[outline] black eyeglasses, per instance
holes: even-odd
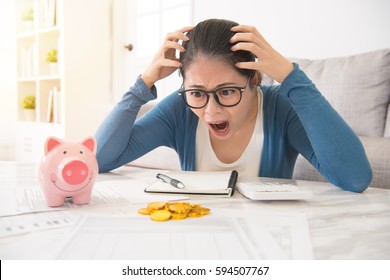
[[[178,93],[183,99],[186,104],[190,107],[195,109],[199,109],[204,107],[209,103],[210,94],[214,94],[214,97],[217,103],[225,107],[231,107],[235,106],[240,103],[242,98],[242,94],[245,90],[249,82],[250,78],[249,77],[244,87],[237,87],[233,86],[227,87],[222,87],[212,91],[208,91],[197,89],[192,89],[184,90],[184,83],[181,87]]]

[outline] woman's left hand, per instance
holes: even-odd
[[[236,63],[236,67],[246,69],[256,70],[266,74],[281,84],[286,77],[290,74],[294,67],[292,63],[288,59],[284,57],[275,50],[272,47],[263,37],[256,28],[252,26],[239,25],[232,28],[231,30],[237,33],[231,38],[230,42],[233,43],[232,51],[244,50],[250,52],[256,56],[258,60],[251,62],[240,62]]]

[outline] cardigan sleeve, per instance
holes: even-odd
[[[132,161],[160,146],[167,146],[177,151],[183,170],[194,170],[195,166],[195,137],[198,118],[192,112],[185,104],[178,95],[177,91],[171,94],[160,101],[149,111],[140,118],[136,119],[138,113],[142,105],[157,97],[157,91],[154,86],[151,91],[139,77],[135,84],[122,98],[102,123],[98,129],[96,134],[97,146],[97,158],[99,166],[99,172],[107,172]]]
[[[154,86],[150,90],[139,77],[133,87],[126,93],[125,93],[120,101],[107,116],[98,129],[95,136],[97,143],[97,158],[99,166],[99,172],[107,172],[133,160],[147,152],[148,146],[145,142],[136,142],[132,139],[133,131],[138,130],[136,122],[136,118],[141,106],[156,98],[157,92]],[[143,138],[143,133],[141,128],[139,137]]]
[[[327,180],[333,184],[349,191],[362,192],[367,188],[372,179],[372,171],[364,149],[358,137],[348,125],[321,94],[305,73],[300,70],[298,65],[294,63],[294,69],[281,85],[279,89],[279,93],[287,97],[298,118],[294,118],[288,121],[287,132],[287,136],[289,141]],[[301,133],[303,128],[305,133]]]

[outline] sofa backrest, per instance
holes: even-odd
[[[358,135],[365,136],[381,137],[385,135],[390,137],[390,114],[389,110],[390,98],[390,49],[385,49],[352,56],[314,60],[294,58],[291,60],[299,64],[300,67],[314,83],[324,96]]]

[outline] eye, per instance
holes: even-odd
[[[227,96],[232,95],[236,93],[236,90],[233,88],[226,88],[218,90],[218,95],[223,96]]]
[[[193,90],[195,91],[191,91],[187,92],[192,96],[190,97],[200,98],[204,96],[205,94],[205,93],[201,91],[197,91]]]
[[[80,151],[80,154],[83,154],[83,151]]]
[[[66,153],[67,155],[67,151],[63,151],[64,156]]]

